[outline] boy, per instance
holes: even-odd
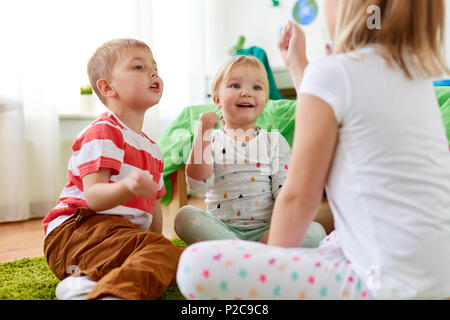
[[[68,180],[56,207],[42,220],[45,231],[44,252],[50,269],[61,281],[56,290],[57,299],[100,299],[105,298],[140,299],[156,299],[170,284],[175,285],[176,268],[182,248],[175,246],[162,235],[162,215],[159,200],[165,193],[162,177],[163,161],[160,148],[141,131],[144,118],[145,111],[159,102],[163,91],[163,83],[158,74],[156,64],[150,48],[144,43],[133,39],[118,39],[107,42],[98,48],[89,61],[88,72],[91,85],[100,99],[109,110],[79,134],[73,145],[73,153],[69,163]],[[75,279],[67,278],[74,270],[83,276]]]

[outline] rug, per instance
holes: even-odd
[[[0,264],[0,300],[56,300],[55,291],[57,285],[59,281],[50,270],[46,262],[45,257],[37,257],[35,258],[25,258]],[[162,300],[186,300],[180,292],[177,287],[170,287],[157,299]],[[176,245],[181,246],[187,246],[182,240],[175,239],[171,241]]]

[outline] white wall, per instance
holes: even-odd
[[[208,51],[207,72],[209,76],[213,75],[219,66],[225,59],[229,57],[228,51],[235,44],[240,35],[246,36],[246,41],[243,47],[257,46],[262,48],[266,51],[271,67],[276,68],[284,66],[277,47],[277,42],[280,30],[286,23],[290,15],[292,8],[296,1],[294,0],[288,0],[280,1],[280,7],[273,7],[272,1],[266,0],[216,0],[214,1],[208,1],[208,10],[209,20],[207,24],[211,26],[207,36],[207,49]],[[319,8],[319,17],[309,26],[303,27],[307,37],[308,56],[311,60],[324,55],[324,44],[327,36]],[[320,6],[321,0],[317,0]]]
[[[245,47],[256,46],[262,47],[267,53],[271,67],[276,69],[284,66],[276,45],[280,29],[286,22],[295,0],[286,0],[280,1],[280,7],[275,8],[270,0],[213,0],[208,2],[207,12],[208,16],[206,25],[211,26],[207,35],[207,73],[210,78],[221,63],[229,56],[228,51],[237,41],[238,37],[243,34],[246,38]],[[311,26],[303,27],[307,37],[308,58],[311,60],[324,55],[324,46],[328,38],[321,14],[320,7],[322,0],[316,0],[319,4],[319,16]],[[450,0],[445,0],[447,21],[446,30],[446,52],[447,64],[450,65]]]

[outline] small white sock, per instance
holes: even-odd
[[[55,294],[58,300],[84,300],[96,284],[97,282],[91,280],[86,276],[73,276],[67,278],[63,280],[57,285]]]

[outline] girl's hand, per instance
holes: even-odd
[[[129,190],[134,196],[141,197],[148,197],[152,196],[157,193],[158,189],[158,185],[148,176],[142,172],[137,171],[133,171],[124,179],[125,183]]]
[[[219,123],[219,118],[215,112],[208,112],[206,113],[202,113],[200,117],[200,121],[202,128],[203,131],[207,131],[207,130],[215,128]]]
[[[298,72],[302,72],[306,67],[308,63],[306,55],[306,43],[305,36],[303,32],[299,26],[293,21],[289,21],[287,25],[283,29],[280,35],[278,42],[278,46],[283,60],[286,65],[291,71]]]

